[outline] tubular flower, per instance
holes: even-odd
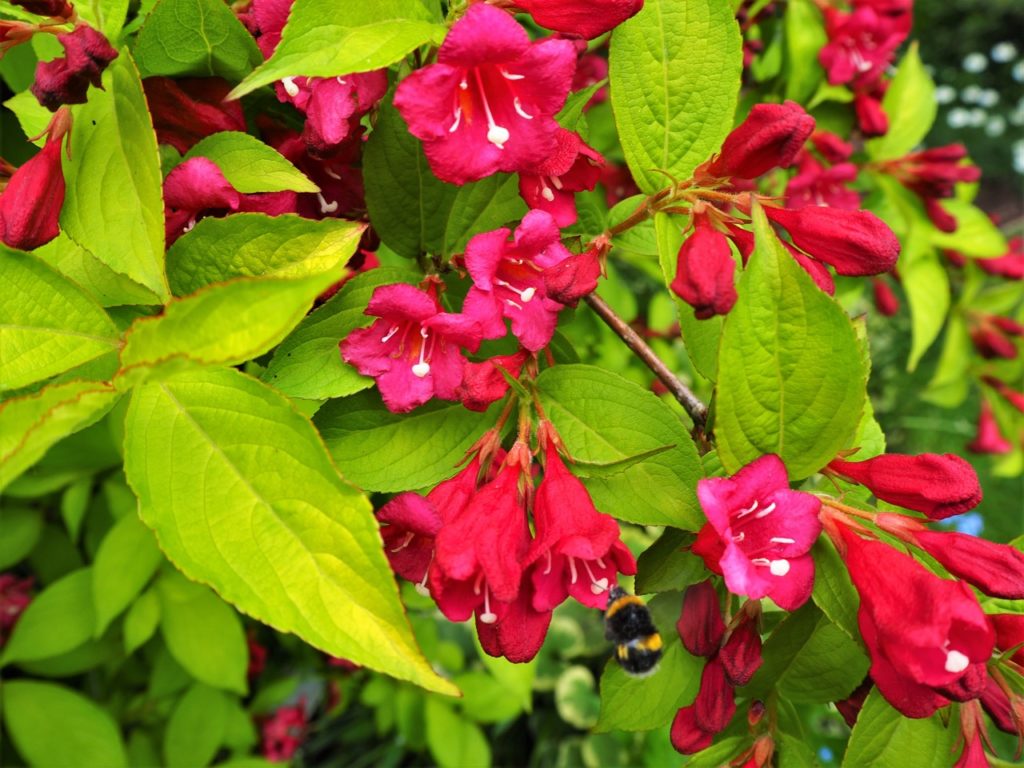
[[[735,266],[727,237],[713,226],[706,216],[695,215],[693,232],[682,244],[677,256],[677,273],[670,286],[671,290],[693,308],[696,319],[706,319],[716,315],[723,315],[729,312],[737,300],[734,276]]]
[[[523,573],[522,563],[530,543],[524,499],[518,486],[523,473],[520,463],[506,461],[495,478],[481,488],[461,511],[445,523],[437,537],[435,555],[428,577],[432,593],[442,613],[451,621],[464,621],[476,612],[478,624],[493,625],[502,620],[519,594]]]
[[[562,305],[547,296],[544,271],[570,258],[570,254],[560,241],[560,232],[550,215],[543,211],[529,211],[517,229],[512,242],[508,242],[509,230],[504,228],[476,235],[467,243],[465,263],[474,284],[467,296],[463,312],[480,320],[484,338],[501,338],[506,332],[503,317],[511,320],[512,332],[529,352],[540,350],[551,341]]]
[[[981,377],[982,382],[993,388],[997,392],[1011,405],[1019,411],[1024,412],[1024,392],[1016,390],[1011,387],[1003,381],[993,376],[987,375]]]
[[[636,565],[632,555],[621,541],[619,527],[613,518],[597,511],[583,483],[569,472],[559,455],[553,440],[547,440],[544,476],[536,493],[533,508],[536,534],[524,561],[525,566],[534,565],[531,573],[534,590],[533,607],[539,611],[552,610],[570,595],[583,604],[593,608],[603,609],[608,603],[608,590],[617,583],[617,573],[636,574]]]
[[[886,700],[904,715],[913,718],[927,717],[951,700],[946,694],[952,689],[957,691],[957,699],[979,695],[984,685],[984,666],[993,652],[994,633],[973,592],[963,582],[940,579],[912,558],[881,542],[865,540],[842,525],[840,530],[848,571],[861,599],[857,621],[872,662],[870,675]],[[957,689],[959,683],[966,683],[967,690]]]
[[[701,728],[696,719],[695,707],[691,705],[679,709],[673,721],[670,734],[670,739],[674,749],[682,754],[690,755],[702,751],[711,745],[715,734]]]
[[[405,284],[393,284],[376,288],[364,314],[380,318],[367,328],[355,330],[340,343],[341,356],[361,373],[375,378],[385,404],[393,413],[407,412],[435,397],[456,401],[465,363],[460,348],[476,351],[481,339],[477,322],[463,315],[444,313],[435,295]]]
[[[966,447],[970,452],[985,454],[1002,454],[1011,452],[1014,446],[1001,433],[991,406],[987,400],[983,400],[981,405],[976,436]]]
[[[574,193],[594,189],[601,176],[601,170],[605,163],[602,156],[584,143],[577,134],[560,128],[556,134],[557,142],[555,152],[532,171],[520,173],[519,187],[520,195],[531,209],[544,210],[551,214],[558,227],[570,226],[578,220]]]
[[[643,0],[514,0],[514,5],[529,13],[540,26],[556,31],[589,39],[595,38],[607,32],[638,13],[643,5]]]
[[[745,120],[731,132],[725,140],[719,153],[699,172],[715,178],[730,178],[753,179],[776,167],[786,168],[794,163],[798,154],[814,129],[815,121],[801,106],[790,100],[782,104],[758,104],[753,107]]]
[[[102,72],[119,54],[112,48],[104,35],[90,26],[81,24],[71,32],[58,35],[57,38],[65,49],[65,56],[46,62],[38,62],[31,90],[41,105],[54,112],[62,105],[85,103],[90,84],[100,88]]]
[[[914,543],[932,556],[952,574],[972,584],[988,595],[1014,600],[1024,599],[1024,554],[1010,545],[991,542],[971,535],[954,532],[938,532],[926,530],[917,530],[912,535]]]
[[[728,682],[735,687],[747,685],[762,663],[762,642],[758,628],[759,604],[755,601],[747,601],[737,624],[720,650],[718,657],[722,662]]]
[[[533,588],[528,579],[524,579],[516,599],[507,606],[500,621],[489,624],[480,619],[477,623],[477,631],[480,642],[485,652],[494,657],[504,657],[514,663],[528,662],[535,657],[545,639],[552,615],[552,610],[539,611],[534,608]]]
[[[13,248],[31,250],[49,242],[59,235],[59,215],[64,202],[66,186],[61,163],[61,147],[65,129],[58,128],[51,131],[42,149],[14,172],[0,194],[0,241]]]
[[[856,179],[859,170],[852,163],[844,162],[827,167],[821,163],[810,154],[805,152],[799,157],[797,174],[790,179],[786,188],[786,207],[796,209],[812,205],[849,210],[857,210],[860,206],[860,195],[855,191],[845,186]]]
[[[711,578],[688,587],[684,595],[681,615],[677,623],[677,629],[684,646],[691,655],[703,657],[710,657],[717,653],[725,633],[725,626],[719,600]]]
[[[745,466],[734,477],[703,479],[698,482],[698,497],[709,522],[701,531],[693,548],[711,570],[724,575],[726,585],[732,593],[756,600],[768,596],[785,610],[795,610],[810,597],[814,576],[814,563],[809,551],[823,528],[817,517],[821,502],[811,494],[790,490],[784,464],[777,455],[766,455]]]
[[[968,462],[953,454],[922,454],[918,455],[884,454],[857,463],[836,458],[826,467],[829,471],[867,487],[877,498],[924,514],[932,520],[940,520],[972,509],[982,500],[982,491],[976,473]]]
[[[990,274],[1012,280],[1019,280],[1024,279],[1024,237],[1010,238],[1008,252],[1002,256],[990,259],[978,259],[973,262],[981,269]]]
[[[171,245],[181,235],[191,230],[202,215],[221,215],[226,212],[239,210],[242,197],[227,180],[215,162],[203,157],[194,157],[183,162],[173,169],[164,180],[165,230],[167,244]]]
[[[20,7],[30,12],[38,15],[59,18],[70,18],[74,13],[72,4],[64,0],[12,0],[12,4]]]
[[[439,179],[460,185],[499,172],[531,172],[556,150],[558,126],[553,117],[565,102],[575,71],[576,55],[572,42],[552,38],[531,44],[525,30],[505,12],[486,4],[476,4],[451,28],[438,54],[438,62],[411,73],[396,89],[394,104],[406,121],[412,134],[423,141],[430,168]]]

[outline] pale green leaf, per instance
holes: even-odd
[[[956,231],[949,233],[934,228],[930,231],[933,246],[943,249],[954,250],[966,256],[981,258],[1000,257],[1006,254],[1009,248],[1006,238],[985,211],[966,201],[955,198],[950,198],[939,203],[956,221]]]
[[[917,42],[913,42],[901,61],[898,70],[888,87],[882,101],[882,108],[888,118],[889,124],[888,130],[883,136],[865,142],[868,153],[874,160],[880,160],[901,157],[916,147],[927,135],[935,119],[938,107],[935,97],[935,85],[920,59]]]
[[[101,542],[93,563],[93,596],[96,612],[96,623],[95,636],[100,637],[113,619],[122,612],[140,592],[163,559],[152,533],[135,515],[126,515],[118,520]]]
[[[165,383],[148,383],[135,391],[127,416],[125,456],[127,478],[139,497],[142,519],[156,531],[162,550],[191,577],[214,587],[221,596],[245,612],[283,632],[293,632],[323,651],[448,694],[455,689],[435,674],[419,652],[405,618],[368,501],[340,478],[313,427],[277,392],[234,370],[191,371]]]
[[[24,90],[3,102],[4,106],[14,113],[26,137],[39,137],[34,141],[38,146],[42,146],[46,140],[45,131],[53,117],[53,113],[41,105],[34,95],[28,90]]]
[[[0,664],[5,665],[15,662],[44,659],[65,653],[84,643],[92,636],[95,623],[95,615],[93,605],[91,568],[82,568],[71,573],[50,585],[35,597],[18,620],[0,658]]]
[[[148,289],[161,298],[166,298],[168,291],[163,268],[164,230],[162,180],[156,139],[137,70],[128,52],[124,49],[103,74],[103,90],[91,89],[88,102],[75,110],[75,120],[69,139],[74,150],[70,158],[65,155],[63,163],[67,189],[60,219],[62,228],[70,238],[112,269]]]
[[[928,241],[928,234],[925,226],[915,221],[903,241],[898,267],[910,309],[911,319],[912,342],[907,364],[907,371],[913,371],[922,357],[938,336],[945,322],[951,301],[951,291],[948,273],[938,253]]]
[[[251,135],[236,131],[223,131],[208,136],[191,148],[183,158],[204,157],[214,162],[231,185],[240,193],[255,193],[289,191],[312,193],[319,191],[319,187],[311,181],[287,159],[276,150]]]
[[[426,720],[426,741],[431,753],[440,768],[488,768],[491,764],[491,752],[486,738],[478,726],[471,722],[458,716],[447,702],[437,697],[429,697],[426,702],[425,714]]]
[[[49,243],[34,250],[33,254],[49,264],[89,293],[105,308],[125,305],[155,305],[161,303],[161,299],[150,290],[116,271],[76,243],[62,232],[58,237]]]
[[[821,291],[778,241],[761,208],[754,209],[756,247],[737,286],[739,299],[725,320],[718,369],[730,373],[718,379],[715,432],[722,465],[731,473],[763,454],[776,453],[782,458],[792,479],[805,478],[827,464],[840,449],[847,447],[857,430],[866,397],[866,374],[853,326],[841,306]]]
[[[785,98],[804,104],[813,96],[824,79],[824,73],[818,59],[819,51],[828,43],[821,12],[812,0],[790,0],[785,8],[784,25],[784,68]]]
[[[0,390],[15,389],[53,376],[117,348],[118,333],[109,317],[84,291],[31,254],[16,252],[0,245],[0,327]]]
[[[0,530],[4,531],[0,539],[0,570],[5,570],[16,564],[29,554],[39,540],[42,532],[44,520],[41,511],[25,507],[15,506],[8,502],[0,505]]]
[[[222,691],[202,684],[195,684],[181,697],[170,714],[164,738],[164,760],[168,768],[204,768],[211,763],[223,739],[227,719],[229,699]]]
[[[610,77],[611,99],[622,147],[634,179],[643,191],[651,193],[667,185],[668,181],[658,170],[664,171],[681,180],[689,178],[694,168],[714,153],[732,127],[742,65],[741,38],[731,7],[719,0],[646,0],[640,13],[614,29],[610,46]]]

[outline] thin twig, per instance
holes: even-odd
[[[635,330],[619,317],[606,302],[593,292],[583,298],[588,305],[624,342],[644,363],[652,371],[687,412],[697,428],[703,432],[706,424],[707,406],[672,372]]]

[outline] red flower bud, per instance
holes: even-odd
[[[992,677],[988,676],[985,687],[979,698],[984,709],[990,716],[997,727],[1007,733],[1014,734],[1018,732],[1013,716],[1011,701],[1005,692]]]
[[[65,56],[48,62],[40,62],[36,67],[35,81],[30,89],[41,105],[53,111],[65,104],[85,103],[89,84],[100,87],[102,72],[119,54],[112,48],[104,35],[90,26],[78,25],[72,32],[56,36],[65,49]]]
[[[12,0],[12,4],[20,7],[32,13],[42,16],[57,18],[69,18],[74,13],[72,5],[66,0]]]
[[[539,25],[548,29],[589,39],[597,37],[622,23],[640,11],[643,5],[643,0],[517,0],[512,4],[530,13]]]
[[[776,167],[789,167],[814,129],[815,121],[801,106],[790,100],[782,104],[758,104],[753,107],[745,120],[731,132],[724,142],[720,152],[706,167],[705,172],[712,177],[753,179]]]
[[[1019,280],[1024,278],[1024,238],[1016,237],[1011,239],[1009,251],[1001,257],[988,259],[978,259],[974,262],[984,271],[991,274],[1013,280]]]
[[[987,400],[983,400],[981,406],[976,437],[966,446],[969,451],[982,454],[1003,454],[1008,453],[1013,449],[1013,445],[1002,436],[991,407]]]
[[[983,382],[994,389],[1016,409],[1024,413],[1024,393],[1016,390],[1007,385],[1006,383],[995,377],[986,375],[980,378]]]
[[[596,289],[601,272],[600,247],[591,247],[581,253],[572,255],[555,265],[544,270],[542,275],[548,298],[565,305],[575,307],[580,299]]]
[[[874,686],[870,677],[867,677],[850,696],[843,700],[834,702],[834,704],[848,726],[852,729],[856,723],[858,717],[868,695]]]
[[[853,462],[835,458],[828,466],[829,471],[865,486],[879,499],[923,513],[932,520],[940,520],[973,509],[982,500],[982,491],[976,473],[969,463],[955,455],[922,454],[918,455],[885,454],[860,462]]]
[[[876,308],[882,315],[889,317],[896,315],[899,311],[900,303],[898,298],[887,282],[880,278],[873,278],[872,283],[874,300]]]
[[[725,670],[726,677],[730,684],[736,687],[747,685],[762,663],[762,642],[757,626],[757,617],[749,615],[745,612],[740,624],[735,628],[722,648],[719,656]]]
[[[854,108],[861,131],[866,137],[883,136],[888,130],[888,118],[881,106],[880,97],[873,94],[861,93],[856,93],[854,99]]]
[[[955,218],[943,208],[938,199],[931,197],[924,197],[923,201],[926,213],[933,224],[942,232],[951,233],[956,231],[957,227],[957,222]]]
[[[725,630],[725,626],[718,597],[711,578],[688,587],[684,595],[681,616],[676,626],[684,646],[693,656],[710,657],[718,652]]]
[[[1005,359],[1015,359],[1019,353],[1013,341],[1009,338],[997,327],[987,322],[983,322],[970,328],[970,337],[974,346],[980,355],[986,359],[1000,358]]]
[[[826,131],[819,130],[812,133],[810,138],[815,148],[825,160],[832,164],[840,163],[850,158],[854,150],[852,145],[844,141],[837,135]]]
[[[670,734],[670,739],[673,746],[680,753],[689,755],[702,751],[711,745],[714,734],[704,730],[696,722],[695,709],[693,705],[679,709],[673,721]]]
[[[1011,657],[1016,663],[1024,665],[1024,614],[990,614],[988,618],[996,634],[996,647],[1003,651],[1011,649],[1015,649]]]
[[[467,409],[480,412],[485,411],[490,404],[504,397],[509,387],[501,368],[514,377],[518,377],[528,354],[525,350],[511,355],[499,356],[478,363],[467,362],[464,367],[462,383],[457,388],[456,395]]]
[[[1002,331],[1013,336],[1024,336],[1024,326],[1011,318],[997,315],[992,315],[987,318]]]
[[[43,149],[14,172],[0,196],[0,241],[13,248],[31,250],[51,241],[59,234],[58,219],[65,195],[65,184],[61,163],[61,148],[62,132],[54,131],[47,139]]]
[[[730,311],[737,299],[734,281],[735,264],[732,258],[727,237],[712,226],[705,217],[695,216],[694,232],[681,245],[677,259],[677,274],[670,286],[673,292],[694,308],[695,318],[706,319],[718,314],[723,315]]]
[[[857,276],[872,275],[890,271],[896,264],[900,249],[899,241],[889,227],[875,215],[866,211],[809,206],[796,210],[766,207],[765,212],[770,219],[787,230],[795,245],[815,258],[832,265],[840,275]]]
[[[711,733],[718,733],[728,725],[736,710],[734,690],[727,679],[722,661],[717,657],[709,660],[705,666],[702,675],[700,689],[694,703],[695,719],[699,727]]]

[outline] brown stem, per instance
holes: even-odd
[[[661,381],[687,412],[697,428],[702,432],[706,425],[707,407],[666,365],[647,344],[636,331],[618,316],[606,302],[593,292],[583,298],[590,308],[606,323]]]

